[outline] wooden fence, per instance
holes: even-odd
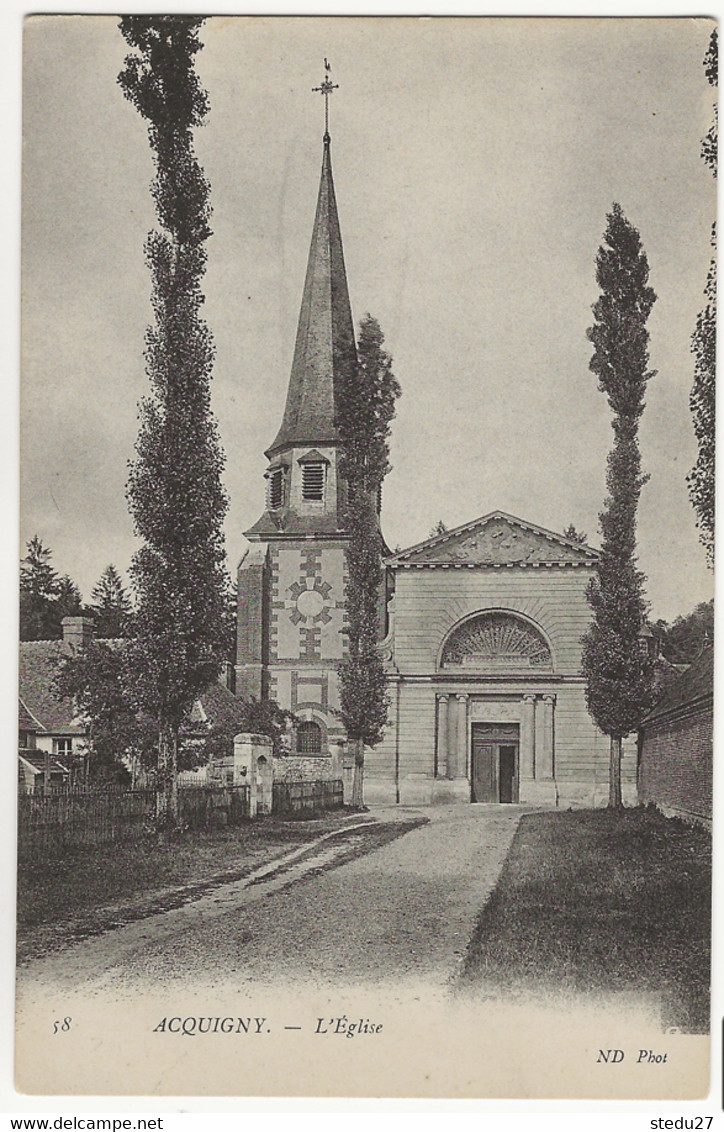
[[[273,783],[272,813],[281,815],[286,814],[302,816],[309,816],[343,806],[343,783],[341,779],[325,781],[279,781]]]
[[[124,839],[138,838],[148,831],[155,812],[156,793],[153,789],[131,790],[112,789],[101,791],[55,791],[46,794],[38,793],[21,794],[18,798],[18,851],[20,859],[73,846],[92,845]],[[193,828],[239,824],[249,817],[249,786],[216,788],[187,788],[179,791],[180,821]]]

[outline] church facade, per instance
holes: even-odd
[[[591,616],[584,592],[598,559],[595,551],[521,519],[497,511],[386,558],[387,600],[381,602],[381,638],[389,684],[389,723],[382,743],[365,754],[365,795],[367,802],[411,804],[490,802],[596,806],[606,804],[608,793],[608,743],[587,714],[581,667],[581,640]],[[336,712],[339,706],[337,667],[345,654],[346,535],[343,521],[346,486],[338,470],[339,438],[335,425],[339,376],[356,362],[354,332],[332,173],[329,134],[325,132],[321,177],[287,399],[280,430],[267,452],[266,505],[261,517],[245,534],[251,545],[238,570],[237,695],[273,699],[296,715],[295,755],[344,761],[345,733]],[[625,743],[622,770],[624,801],[636,800],[636,744]]]

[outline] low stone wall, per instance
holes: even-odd
[[[274,780],[286,782],[295,781],[328,781],[342,778],[341,763],[336,755],[309,757],[292,755],[273,758]]]

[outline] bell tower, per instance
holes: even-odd
[[[328,128],[328,96],[335,87],[327,76],[318,90],[325,96],[325,128],[320,182],[286,403],[280,429],[267,451],[266,504],[261,518],[244,534],[252,545],[240,563],[238,574],[237,694],[272,699],[298,716],[297,754],[328,755],[345,732],[333,711],[338,706],[337,667],[345,652],[346,535],[342,523],[346,486],[339,472],[339,434],[336,427],[337,402],[344,376],[355,372],[357,356],[331,162],[331,140]]]

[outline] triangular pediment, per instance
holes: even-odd
[[[393,566],[444,566],[575,565],[592,565],[598,560],[598,552],[587,546],[572,541],[561,535],[499,511],[495,511],[471,522],[438,535],[394,555],[387,563]]]

